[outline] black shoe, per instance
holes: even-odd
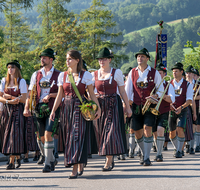
[[[59,158],[59,156],[57,152],[55,154],[54,152],[54,157],[57,158]]]
[[[149,158],[145,160],[144,159],[143,166],[150,166],[151,164],[151,160],[150,162]]]
[[[17,164],[16,168],[19,168],[21,165],[21,159],[17,159]]]
[[[103,166],[102,171],[111,171],[112,169],[112,167],[104,168]]]
[[[190,145],[186,145],[186,153],[189,153]]]
[[[200,152],[200,147],[198,146],[196,146],[195,152]]]
[[[51,172],[51,166],[49,165],[45,165],[42,172],[44,173]]]
[[[10,161],[10,159],[9,159],[6,164],[7,165],[9,165]]]
[[[83,167],[82,171],[78,172],[78,176],[81,176],[83,173],[84,168]]]
[[[167,151],[168,150],[167,147],[163,147],[163,151]]]
[[[151,147],[153,148],[153,152],[157,152],[156,146]]]
[[[78,172],[75,176],[71,176],[71,175],[67,178],[69,179],[76,179],[78,175]]]
[[[154,160],[158,162],[162,162],[163,160],[163,156],[161,155],[157,155]]]
[[[176,158],[182,158],[182,152],[178,151],[177,153],[176,151]]]
[[[88,154],[88,158],[92,158],[92,154]]]
[[[121,156],[120,154],[120,160],[125,160],[125,157],[123,153]]]
[[[36,154],[33,159],[33,161],[38,161],[39,158]]]
[[[29,159],[28,158],[24,158],[23,161],[25,163],[29,162]]]
[[[117,154],[117,159],[120,160],[120,156],[118,155]]]
[[[195,154],[194,150],[195,149],[191,148],[190,147],[189,154]]]
[[[183,149],[182,151],[182,156],[185,156]]]
[[[51,171],[54,171],[55,169],[56,164],[57,166],[58,160],[57,162],[56,158],[54,162],[50,162],[51,167]]]
[[[129,151],[129,153],[128,157],[130,158],[134,158],[134,150],[133,152]]]
[[[6,168],[6,170],[8,170],[15,169],[15,165],[11,163],[10,162]]]
[[[37,163],[38,164],[43,164],[45,160],[45,157],[41,155],[40,156],[40,157]]]
[[[176,157],[176,154],[177,150],[175,149],[174,148],[173,157]]]
[[[144,161],[144,156],[142,154],[140,157],[140,164],[143,165]]]

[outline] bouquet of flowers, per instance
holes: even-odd
[[[82,105],[78,106],[80,107],[80,110],[85,120],[89,121],[94,120],[96,116],[95,116],[98,109],[98,107],[94,101],[91,100],[86,102],[82,102]]]

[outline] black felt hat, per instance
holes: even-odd
[[[195,74],[199,76],[200,76],[199,73],[198,68],[196,68],[195,71],[196,71]]]
[[[14,65],[19,69],[20,69],[21,71],[22,67],[17,60],[14,60],[12,61],[8,63],[7,63],[6,67],[8,67],[8,65]]]
[[[192,65],[190,65],[186,68],[185,72],[188,73],[195,73],[196,75],[196,70],[194,69]]]
[[[174,63],[176,64],[171,68],[171,70],[176,69],[183,70],[183,64],[179,62]]]
[[[138,52],[135,54],[135,57],[136,59],[139,54],[146,55],[149,59],[150,61],[150,55],[147,49],[145,48],[142,49]]]
[[[156,70],[161,71],[167,72],[167,68],[164,66],[165,65],[161,63],[157,65]]]
[[[112,54],[111,50],[110,50],[106,47],[105,47],[101,49],[98,54],[96,58],[96,59],[105,58],[114,58],[113,54]]]
[[[55,60],[56,51],[55,53],[54,50],[50,48],[48,48],[46,49],[41,53],[39,57],[44,56],[46,56],[54,59],[52,60]]]

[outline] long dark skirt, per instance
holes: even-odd
[[[65,145],[64,157],[64,161],[65,165],[71,165],[79,163],[87,163],[87,138],[86,122],[84,118],[82,117],[79,106],[81,104],[78,98],[74,98],[67,96],[66,96],[63,104],[61,109],[61,113],[60,124],[62,128],[64,145]]]
[[[25,119],[23,115],[24,106],[20,103],[21,104],[14,105],[8,104],[8,110],[5,104],[3,111],[1,121],[1,125],[0,129],[3,126],[5,126],[5,130],[3,142],[2,153],[6,155],[13,154],[13,155],[17,155],[21,154],[26,153],[25,136]]]
[[[93,122],[92,121],[88,121],[90,122],[87,122],[88,132],[88,154],[97,154],[98,152],[96,138],[94,128]]]
[[[192,115],[192,111],[191,106],[188,106],[187,109],[187,116],[185,129],[184,133],[185,131],[185,141],[189,141],[194,139],[193,130],[193,126]]]
[[[26,142],[26,147],[28,151],[39,151],[39,148],[37,142],[37,138],[35,133],[37,130],[36,122],[34,122],[34,117],[32,116],[30,117],[26,117],[25,120],[25,126],[26,130],[25,134]]]
[[[99,155],[117,155],[126,153],[127,149],[126,144],[126,139],[124,121],[123,110],[121,101],[118,96],[119,95],[115,95],[111,96],[102,96],[98,98],[101,109],[101,117],[96,121],[98,122],[94,122],[97,141],[98,148],[99,152]]]
[[[6,126],[1,124],[2,121],[3,123],[2,115],[3,115],[1,111],[0,118],[0,152],[2,152],[3,142],[4,137],[5,129]],[[4,118],[4,117],[3,116],[3,118]]]

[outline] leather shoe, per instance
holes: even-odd
[[[196,146],[195,152],[200,152],[200,147],[198,146]]]
[[[123,154],[121,155],[120,156],[120,160],[125,160],[125,156]]]
[[[143,166],[150,166],[151,164],[151,160],[150,162],[149,158],[145,160],[144,161]]]
[[[56,164],[57,166],[58,160],[57,162],[56,158],[54,162],[50,162],[51,167],[51,171],[54,171],[55,169]]]
[[[185,156],[183,149],[182,151],[182,156]]]
[[[40,157],[37,163],[38,164],[43,164],[45,160],[45,157],[41,155],[40,156]]]
[[[51,168],[50,165],[45,165],[42,172],[44,173],[51,172]]]
[[[195,154],[194,150],[195,149],[191,148],[190,147],[189,154]]]
[[[78,176],[81,176],[83,173],[84,168],[83,170],[82,168],[82,171],[78,172]]]
[[[168,150],[167,147],[163,147],[163,151],[167,151]]]
[[[24,158],[23,161],[25,163],[29,162],[28,158]]]
[[[156,146],[153,146],[153,152],[157,152]]]
[[[163,160],[163,156],[162,155],[158,155],[155,157],[155,161],[160,162],[164,161]]]
[[[103,166],[102,171],[111,171],[112,169],[112,167],[104,168]]]
[[[54,152],[54,157],[57,158],[59,158],[59,156],[57,152],[55,154]]]
[[[182,158],[182,152],[178,151],[177,153],[176,151],[176,158]]]
[[[38,161],[39,157],[40,156],[35,155],[33,159],[33,161]]]
[[[69,179],[76,179],[78,175],[78,172],[75,176],[71,176],[71,175],[67,178]]]
[[[17,164],[16,168],[19,168],[21,165],[21,159],[17,159]]]
[[[15,165],[11,163],[6,167],[6,171],[7,170],[15,169]]]
[[[186,153],[189,153],[190,145],[186,145]]]
[[[128,157],[129,155],[129,158],[134,158],[134,152],[131,152],[130,150]]]

